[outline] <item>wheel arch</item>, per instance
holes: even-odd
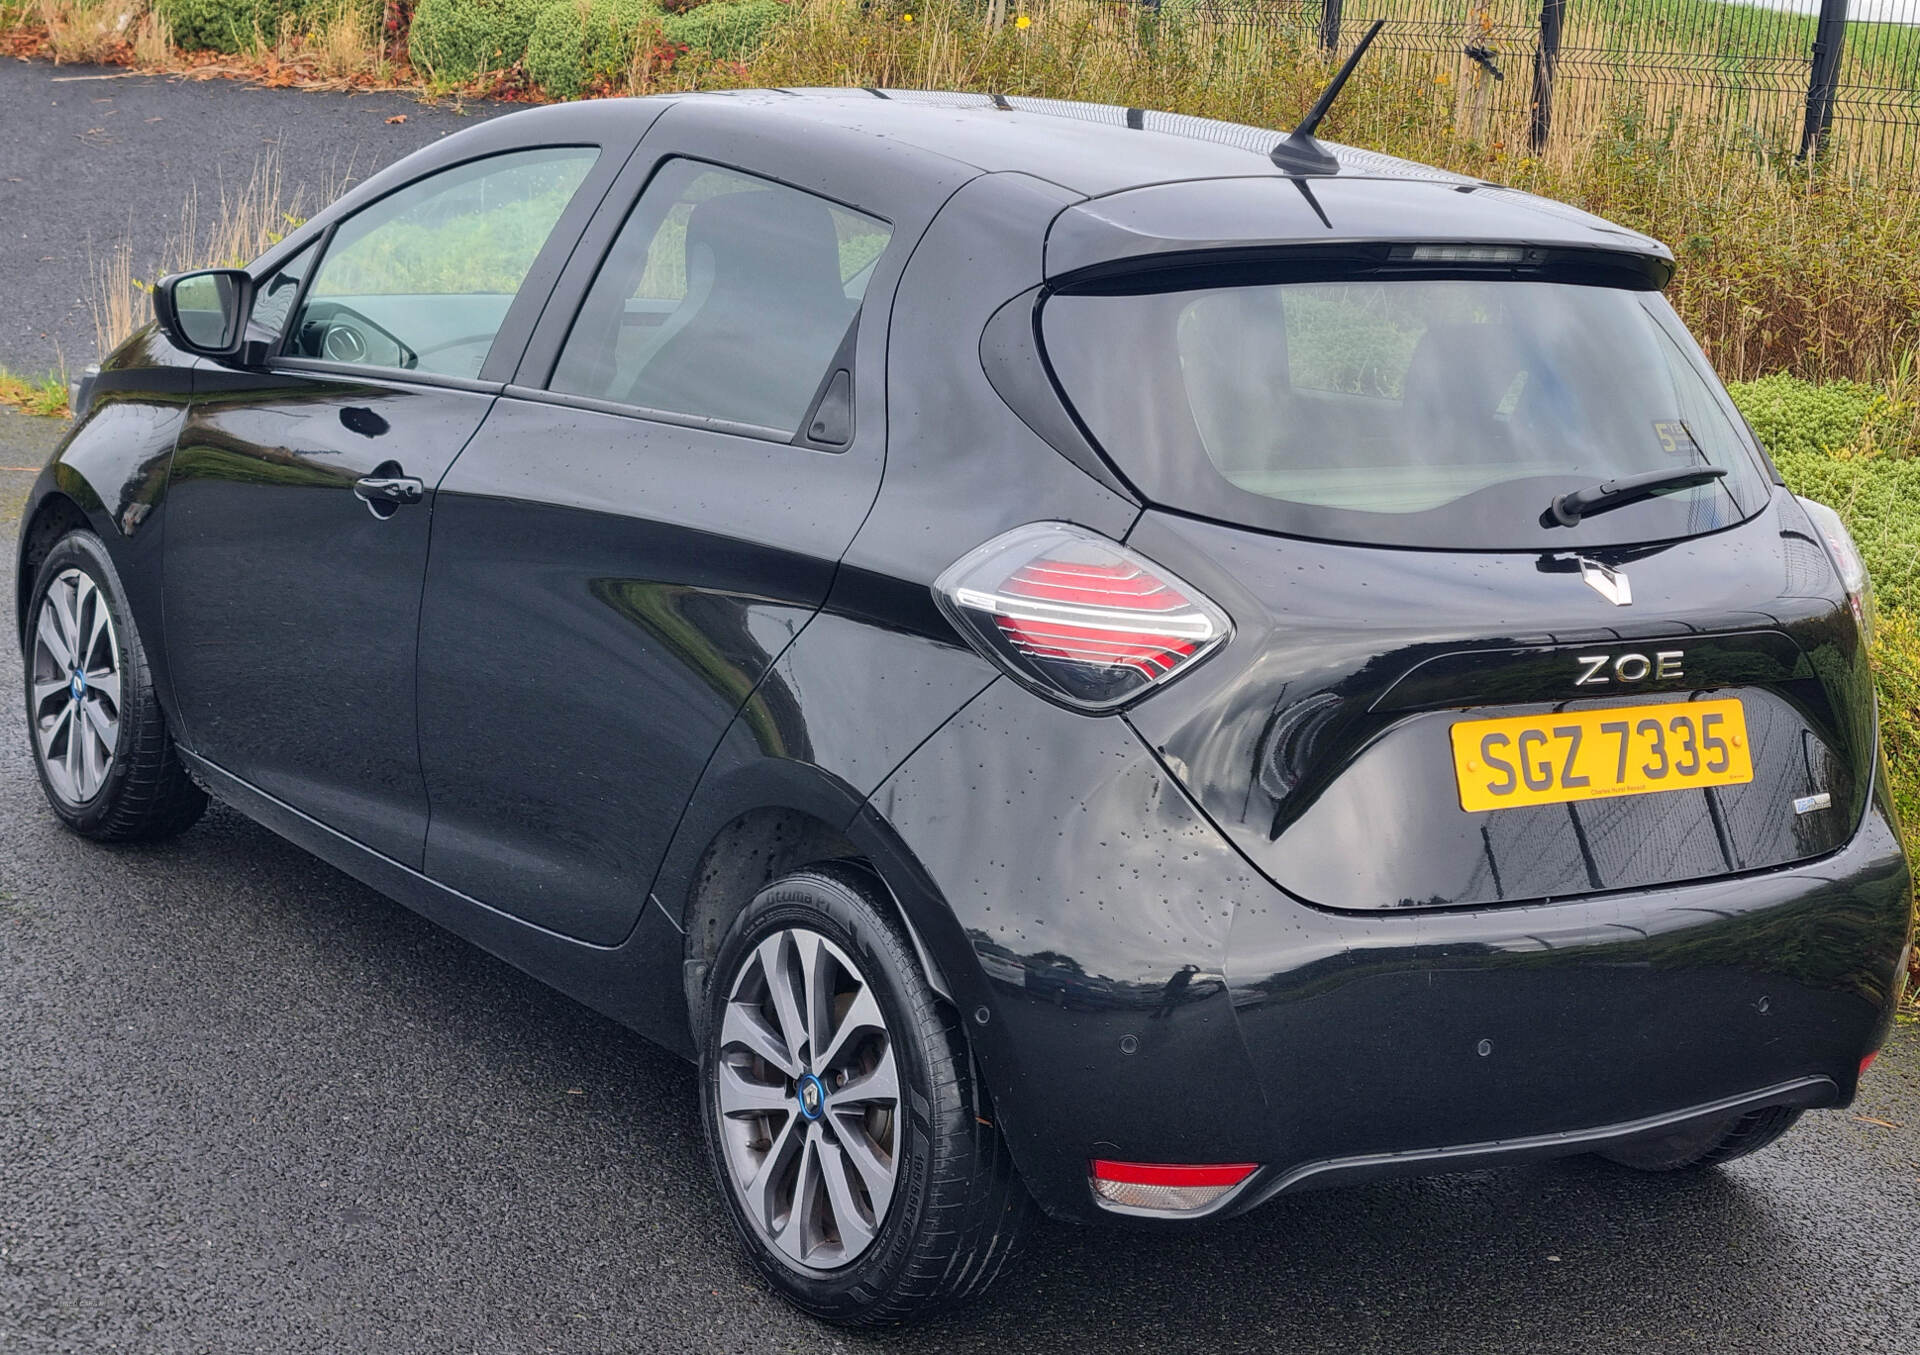
[[[49,489],[41,495],[21,531],[16,574],[16,638],[24,645],[29,606],[35,581],[41,564],[59,539],[74,529],[97,531],[96,525],[73,498],[57,489]]]
[[[682,821],[652,897],[683,932],[682,984],[688,1027],[697,1043],[708,970],[732,921],[768,883],[804,868],[832,863],[854,868],[871,882],[875,898],[905,932],[935,993],[953,1003],[946,965],[931,950],[905,901],[913,886],[900,876],[905,849],[865,807],[864,797],[816,766],[783,760],[741,770],[719,787],[705,787]]]

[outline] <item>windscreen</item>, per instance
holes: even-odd
[[[1545,549],[1667,540],[1730,526],[1766,502],[1766,478],[1727,398],[1658,292],[1522,280],[1370,278],[1052,296],[1041,314],[1046,353],[1066,396],[1107,455],[1153,502],[1226,521],[1321,539],[1442,548]],[[1725,477],[1593,514],[1570,528],[1543,518],[1556,497],[1622,477],[1702,467],[1722,467]]]

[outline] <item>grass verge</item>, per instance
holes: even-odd
[[[0,404],[19,409],[29,414],[64,418],[69,414],[65,381],[56,374],[37,379],[23,378],[0,367]]]

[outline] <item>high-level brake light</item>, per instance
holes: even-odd
[[[1225,613],[1169,572],[1106,537],[1071,524],[1048,522],[1027,525],[1002,534],[957,561],[933,584],[937,602],[969,642],[1019,680],[1047,698],[1084,710],[1112,710],[1185,671],[1228,637],[1231,627]]]

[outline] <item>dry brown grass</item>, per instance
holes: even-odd
[[[305,220],[303,214],[339,196],[345,176],[339,176],[313,190],[287,181],[277,149],[259,158],[244,186],[232,191],[223,185],[211,210],[204,212],[197,189],[189,188],[174,229],[158,250],[159,276],[197,268],[242,266],[258,256]],[[150,318],[152,279],[141,277],[135,267],[135,242],[125,234],[103,255],[93,259],[89,302],[99,354],[109,353]]]
[[[365,71],[380,71],[386,62],[380,51],[380,17],[357,12],[357,6],[343,3],[304,48],[313,55],[322,76],[348,80]]]
[[[121,59],[131,52],[142,21],[146,16],[145,5],[132,0],[37,0],[35,13],[47,32],[47,46],[56,63],[92,64]]]

